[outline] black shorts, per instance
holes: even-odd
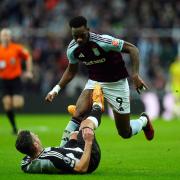
[[[90,161],[87,173],[90,173],[96,170],[100,162],[101,156],[101,151],[96,139],[97,138],[94,138],[93,145],[92,144],[92,149]],[[85,142],[82,136],[82,130],[81,130],[78,135],[77,137],[77,141],[75,140],[70,140],[70,141],[66,143],[64,147],[69,147],[73,148],[78,147],[82,149],[84,149]]]
[[[3,83],[1,83],[2,89],[2,94],[3,96],[8,95],[12,95],[10,96],[14,95],[18,95],[22,94],[22,83],[20,77],[10,80],[4,80],[0,81]]]

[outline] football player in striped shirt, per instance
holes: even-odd
[[[87,118],[82,121],[78,132],[71,133],[70,140],[62,147],[53,147],[43,148],[40,140],[37,135],[29,131],[25,130],[19,132],[17,137],[16,144],[16,149],[22,153],[27,154],[22,161],[21,167],[24,172],[31,173],[65,173],[69,174],[80,173],[90,173],[96,170],[100,162],[101,154],[99,146],[95,138],[94,131],[100,124],[101,116],[104,104],[103,103],[103,96],[102,91],[100,86],[97,86],[93,92],[93,104],[92,109]]]
[[[74,130],[86,113],[91,107],[92,102],[90,97],[95,83],[99,82],[103,90],[104,96],[107,101],[110,105],[112,107],[116,126],[119,135],[124,138],[129,138],[143,130],[145,135],[148,140],[152,140],[154,136],[154,131],[149,117],[146,113],[142,113],[138,119],[134,120],[130,120],[130,94],[128,81],[127,79],[129,75],[121,53],[125,53],[129,54],[132,63],[132,70],[131,77],[138,94],[141,90],[149,88],[147,86],[141,78],[139,74],[139,50],[132,44],[123,40],[107,35],[102,35],[91,32],[87,26],[87,20],[81,15],[70,20],[69,24],[70,26],[73,39],[70,43],[67,49],[67,55],[69,62],[68,66],[58,84],[47,94],[46,99],[47,101],[51,102],[58,93],[63,88],[73,79],[77,72],[79,63],[82,63],[88,68],[89,78],[76,104],[76,112],[66,127],[65,132],[70,132]],[[69,135],[65,133],[62,142],[62,146],[65,142],[64,139]]]

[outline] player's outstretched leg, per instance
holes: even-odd
[[[147,123],[145,127],[143,127],[143,129],[145,136],[147,140],[152,140],[154,137],[154,130],[152,124],[148,115],[144,112],[139,116],[144,117],[148,118],[147,119]]]

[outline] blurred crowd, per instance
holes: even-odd
[[[176,0],[167,1],[163,0],[113,0],[109,1],[105,0],[91,0],[87,1],[79,0],[12,0],[4,0],[0,2],[0,27],[9,27],[12,29],[15,41],[23,43],[30,51],[33,57],[34,65],[34,81],[26,83],[27,90],[39,92],[43,95],[47,93],[51,88],[59,79],[67,66],[66,49],[71,39],[70,31],[68,26],[68,22],[73,16],[82,15],[88,19],[91,30],[98,33],[109,34],[121,38],[134,44],[139,48],[141,57],[141,65],[140,70],[143,77],[148,83],[151,89],[161,96],[167,89],[170,79],[170,67],[175,60],[180,56],[180,1]],[[67,89],[67,94],[72,96],[76,88],[82,89],[86,78],[86,72],[83,67],[80,67],[81,70],[77,78],[75,83],[69,84],[74,87]],[[129,57],[124,56],[128,67],[130,64]]]

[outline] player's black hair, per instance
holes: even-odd
[[[24,154],[26,154],[30,156],[34,155],[35,151],[34,153],[33,142],[32,136],[30,132],[31,131],[25,130],[23,130],[19,132],[18,135],[15,145],[17,150]]]
[[[72,29],[72,27],[77,28],[83,26],[87,27],[87,21],[85,17],[81,16],[78,16],[73,18],[69,21],[69,25]]]

